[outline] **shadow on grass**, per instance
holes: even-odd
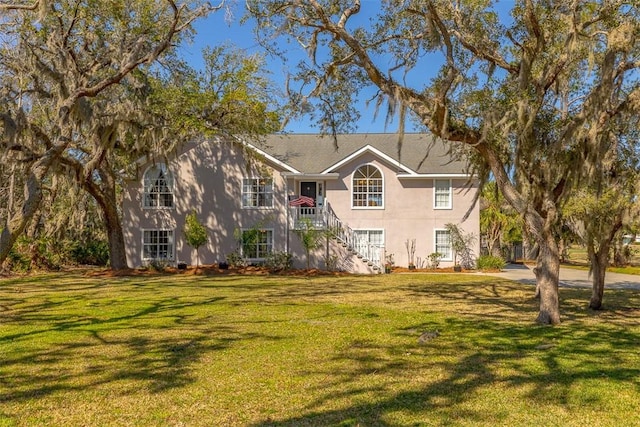
[[[522,399],[534,407],[548,404],[569,407],[578,404],[600,407],[609,402],[596,394],[579,395],[575,390],[586,382],[597,382],[606,379],[633,384],[640,393],[640,366],[632,365],[615,349],[627,349],[630,353],[640,338],[640,334],[617,327],[605,330],[595,327],[577,331],[576,335],[567,337],[567,330],[537,326],[526,327],[501,325],[491,320],[481,321],[450,318],[438,325],[431,323],[413,325],[399,335],[410,334],[415,341],[414,331],[430,330],[437,326],[441,327],[441,334],[424,346],[413,344],[382,346],[370,341],[355,341],[335,358],[343,369],[339,376],[317,388],[311,394],[322,393],[320,397],[308,403],[305,414],[282,420],[267,419],[251,425],[256,427],[277,426],[361,426],[432,425],[466,424],[503,425],[508,414],[501,413],[501,409],[483,406],[475,410],[472,401],[492,387],[501,387],[505,399]],[[412,382],[412,371],[427,369],[433,373],[433,379],[411,389],[393,393],[393,383],[376,383],[373,378],[384,375],[408,383]],[[433,418],[423,419],[418,424],[398,422],[394,415],[401,412],[410,418],[431,414]],[[306,374],[332,378],[332,372],[311,371]],[[350,402],[340,409],[322,409],[336,402]],[[509,395],[509,390],[517,390],[522,396]]]
[[[33,282],[13,283],[15,290],[8,294],[4,288],[1,307],[3,317],[0,329],[0,344],[6,350],[0,362],[0,402],[15,402],[47,396],[58,392],[88,390],[96,387],[114,385],[115,394],[135,393],[140,386],[152,393],[160,393],[173,388],[179,388],[198,380],[193,374],[192,367],[200,363],[203,356],[222,351],[237,342],[255,339],[264,341],[277,340],[281,337],[254,333],[229,326],[217,325],[210,311],[225,303],[227,296],[213,296],[203,291],[196,281],[173,283],[165,278],[135,279],[128,283],[120,278],[87,282],[84,277],[62,283]]]
[[[346,345],[326,346],[331,362],[305,365],[300,375],[323,380],[310,383],[311,401],[294,415],[275,414],[279,419],[252,420],[254,426],[345,425],[398,425],[392,415],[401,411],[415,417],[432,413],[441,425],[458,421],[500,424],[503,415],[498,408],[477,408],[468,403],[479,394],[497,385],[507,390],[516,389],[534,404],[550,401],[567,404],[573,387],[582,382],[605,378],[637,385],[640,367],[628,362],[640,339],[637,327],[629,329],[619,317],[631,322],[640,302],[636,293],[618,292],[604,295],[611,309],[600,312],[585,311],[589,290],[561,289],[562,309],[566,324],[553,328],[533,325],[538,303],[533,297],[533,289],[499,279],[437,277],[401,275],[394,277],[285,278],[272,277],[170,278],[118,278],[107,280],[70,279],[63,285],[12,283],[13,291],[1,290],[6,321],[0,327],[0,346],[13,348],[0,359],[0,402],[14,403],[71,391],[104,387],[113,395],[127,395],[142,387],[153,393],[177,390],[200,380],[197,369],[241,341],[254,341],[255,347],[287,338],[286,324],[308,324],[332,334],[332,321],[344,328],[387,322],[382,312],[402,312],[403,307],[419,314],[393,331],[355,338],[347,333]],[[247,315],[254,307],[267,307],[263,314],[277,306],[286,307],[279,316]],[[420,332],[438,329],[441,334],[423,346],[416,342]],[[317,308],[292,312],[290,304]],[[256,333],[258,323],[267,324],[266,332]]]

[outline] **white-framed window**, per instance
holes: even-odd
[[[443,261],[452,261],[453,257],[451,243],[451,239],[450,232],[445,229],[436,229],[434,232],[434,244],[435,252],[440,253]]]
[[[374,165],[368,164],[359,167],[353,174],[352,181],[352,208],[384,208],[383,173]]]
[[[173,175],[164,163],[159,163],[149,167],[144,174],[143,181],[144,188],[143,193],[143,208],[174,208],[174,182]]]
[[[263,260],[270,254],[273,252],[273,235],[274,233],[272,229],[243,229],[242,231],[241,242],[242,254],[244,258],[255,260]]]
[[[434,209],[452,209],[452,188],[450,179],[434,179]]]
[[[274,192],[273,179],[270,177],[263,177],[259,178],[244,178],[242,188],[242,208],[269,208],[273,207]]]
[[[143,231],[143,260],[174,260],[175,247],[174,236],[174,230],[158,229],[148,229]]]
[[[384,229],[357,229],[353,231],[356,237],[354,244],[354,248],[357,252],[365,258],[375,263],[380,263],[385,242]]]

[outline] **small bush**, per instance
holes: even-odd
[[[339,261],[339,260],[338,256],[334,255],[329,255],[331,256],[325,257],[325,266],[327,271],[338,271]]]
[[[69,254],[72,261],[81,265],[87,265],[106,266],[109,262],[109,249],[107,241],[97,240],[93,240],[91,241],[74,243],[70,249]]]
[[[10,271],[20,272],[23,273],[28,272],[31,268],[31,261],[29,257],[24,253],[18,250],[14,246],[10,251],[8,256],[6,265]]]
[[[482,255],[477,260],[477,270],[502,270],[506,264],[504,260],[500,257],[489,255]]]
[[[149,261],[148,267],[152,270],[158,272],[164,272],[169,265],[170,265],[170,261],[165,259],[153,259]]]
[[[429,254],[428,259],[429,257],[429,267],[433,269],[437,269],[439,267],[440,261],[443,256],[443,255],[437,252],[432,252],[434,253]]]
[[[246,261],[242,255],[241,255],[239,250],[237,250],[227,255],[226,259],[227,265],[233,268],[239,268],[246,267]]]
[[[271,252],[265,261],[265,264],[268,269],[275,272],[284,271],[291,269],[292,265],[292,255],[286,252]]]

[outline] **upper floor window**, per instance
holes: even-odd
[[[143,203],[145,208],[174,208],[174,181],[172,173],[168,169],[165,164],[159,163],[148,168],[144,175],[144,188]]]
[[[268,207],[273,207],[273,178],[243,178],[242,197],[242,207],[245,208]]]
[[[383,176],[381,171],[376,167],[372,165],[363,165],[354,172],[352,180],[352,207],[383,207]]]
[[[434,182],[434,209],[452,209],[452,197],[451,180],[447,179],[435,179]]]

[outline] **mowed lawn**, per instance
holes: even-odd
[[[589,290],[561,289],[563,324],[554,328],[533,324],[539,303],[533,298],[533,287],[477,274],[398,274],[371,276],[319,276],[315,277],[170,275],[119,277],[103,277],[77,273],[64,273],[0,280],[0,426],[417,426],[619,426],[640,425],[640,291],[606,291],[605,312],[587,311]],[[434,331],[426,341],[419,343],[420,334]]]

